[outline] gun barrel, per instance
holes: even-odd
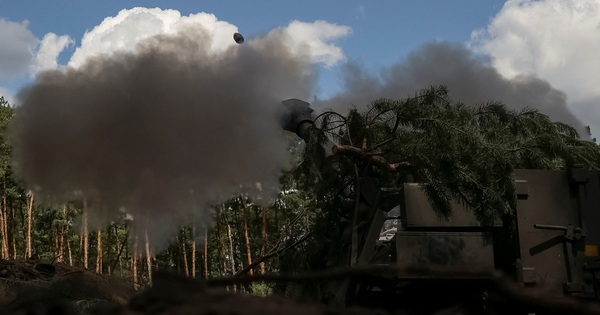
[[[282,101],[283,108],[282,111],[282,128],[285,130],[296,133],[302,139],[306,140],[306,131],[314,124],[312,114],[313,110],[307,102],[295,98]]]

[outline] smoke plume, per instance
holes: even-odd
[[[125,212],[132,216],[139,238],[147,231],[152,244],[159,249],[172,240],[180,226],[195,220],[198,230],[210,224],[210,205],[237,192],[259,192],[267,199],[269,191],[277,191],[280,172],[287,162],[287,150],[278,116],[282,100],[293,97],[306,98],[313,88],[314,74],[310,58],[291,51],[283,43],[285,34],[277,30],[246,44],[232,46],[219,55],[210,52],[211,37],[201,25],[189,25],[174,34],[154,36],[139,43],[133,52],[123,52],[91,58],[79,67],[40,73],[34,84],[19,92],[20,105],[10,127],[16,172],[44,203],[56,203],[85,199],[89,206],[89,222],[97,228]]]
[[[347,110],[352,106],[361,107],[378,98],[400,99],[412,96],[420,90],[432,85],[447,85],[451,98],[469,105],[476,105],[491,101],[499,101],[514,109],[529,108],[537,108],[553,120],[567,123],[576,128],[583,137],[584,126],[571,112],[567,106],[567,99],[564,93],[554,88],[546,81],[530,76],[520,76],[510,80],[504,78],[482,57],[476,55],[462,44],[441,42],[425,44],[418,50],[411,53],[404,62],[392,66],[381,71],[380,75],[372,75],[356,64],[350,63],[345,68],[345,84],[343,92],[333,98],[316,102],[314,106],[321,110],[326,108],[341,111]]]

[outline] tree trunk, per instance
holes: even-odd
[[[81,218],[81,224],[79,232],[79,248],[78,246],[79,252],[79,261],[80,265],[82,264],[83,250],[83,238],[84,240],[83,233],[83,213],[82,211]]]
[[[227,234],[229,242],[230,259],[231,269],[231,275],[235,275],[236,271],[235,270],[235,261],[234,257],[233,244],[232,237],[231,228],[230,224],[227,224]],[[235,292],[238,290],[237,289],[236,285],[233,285],[233,291]]]
[[[193,219],[192,228],[192,242],[191,247],[192,253],[192,271],[191,269],[192,274],[192,278],[196,278],[196,245],[195,226],[195,222]]]
[[[231,228],[230,224],[227,224],[227,233],[229,244],[229,249],[231,269],[232,275],[235,274],[235,263],[233,247],[233,242],[232,237]]]
[[[136,292],[139,288],[138,281],[137,258],[138,252],[138,240],[137,235],[136,235],[134,243],[133,250],[131,257],[131,262],[132,272],[133,280],[132,278],[134,289]]]
[[[96,273],[101,274],[102,274],[102,267],[103,269],[102,262],[102,255],[103,251],[102,246],[102,236],[101,229],[98,229],[97,234],[97,250],[96,269]]]
[[[82,219],[82,225],[83,247],[83,264],[85,269],[88,269],[88,265],[89,245],[88,218],[87,215],[88,214],[87,203],[87,198],[84,198],[83,202]]]
[[[151,288],[152,284],[152,258],[151,254],[149,241],[147,229],[147,225],[146,227],[145,236],[145,242],[146,260],[148,273],[149,285]]]
[[[64,221],[61,225],[60,236],[60,241],[59,248],[58,257],[57,261],[61,262],[64,261],[64,243],[67,218],[67,206],[66,203],[63,207],[63,217]]]
[[[28,209],[28,220],[27,237],[27,241],[26,258],[32,257],[32,237],[31,233],[32,219],[32,210],[33,206],[34,198],[33,192],[30,192],[30,195]]]
[[[13,252],[12,259],[15,260],[17,259],[17,251],[16,238],[14,234],[12,236],[12,242]],[[14,232],[14,229],[13,230]]]
[[[11,205],[11,214],[13,225],[14,223],[12,231],[11,236],[13,251],[12,256],[13,260],[16,260],[17,258],[17,250],[15,232],[16,223],[15,218],[15,206],[13,205]]]
[[[221,219],[222,213],[222,207],[218,207],[217,210],[216,218],[217,240],[218,252],[220,256],[221,258],[222,256],[223,268],[221,273],[222,277],[227,275],[227,255],[226,253],[224,237],[222,235],[222,217]],[[221,267],[217,267],[218,270]]]
[[[204,275],[205,279],[208,279],[208,229],[205,230],[204,243]]]
[[[72,266],[73,266],[72,252],[70,242],[68,237],[67,240],[67,246],[69,258],[69,265]]]
[[[1,236],[2,240],[1,241],[2,252],[1,257],[2,259],[6,259],[8,258],[7,254],[8,248],[8,237],[6,234],[4,227],[7,220],[6,216],[4,214],[3,206],[0,210],[0,224],[1,230],[0,228]]]
[[[262,247],[261,251],[263,256],[267,254],[268,239],[267,228],[268,219],[267,214],[267,208],[263,206],[262,211],[262,224],[261,231],[262,243]],[[261,274],[265,274],[266,272],[266,266],[264,261],[260,263]]]
[[[183,259],[184,267],[184,272],[186,276],[187,277],[191,276],[190,275],[188,263],[187,253],[184,234],[183,234],[180,239],[180,243],[181,243]],[[185,228],[183,232],[185,233]]]
[[[27,229],[26,225],[27,219],[27,211],[29,200],[28,194],[25,202],[24,206],[23,203],[20,199],[19,202],[19,208],[18,206],[21,225],[19,229],[18,229],[22,235],[23,249],[23,254],[27,259],[27,250],[26,246],[27,238]]]
[[[54,238],[54,245],[53,254],[57,261],[61,257],[57,256],[59,255],[59,246],[60,248],[59,239],[59,228],[56,226],[55,225],[52,229],[53,234]]]
[[[9,252],[8,231],[8,219],[6,185],[6,173],[3,178],[3,192],[2,207],[0,210],[0,218],[2,242],[2,258],[7,260],[10,256]]]
[[[103,252],[103,261],[106,256],[107,263],[108,261],[106,272],[107,270],[107,274],[111,275],[111,261],[112,263],[111,254],[111,248],[113,247],[112,238],[112,233],[111,224],[108,224],[106,233],[107,241],[105,244],[106,248],[106,255],[105,257]]]
[[[247,207],[246,200],[245,198],[242,199],[243,211],[243,218],[245,243],[247,251],[247,258],[248,266],[252,265],[252,258],[248,228],[248,211]],[[253,274],[253,269],[249,270],[249,274],[252,276]]]

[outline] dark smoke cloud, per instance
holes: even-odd
[[[475,105],[490,101],[499,101],[514,109],[529,108],[536,108],[547,115],[553,120],[570,124],[578,130],[583,137],[584,125],[568,110],[566,95],[553,87],[547,82],[537,78],[524,76],[513,80],[505,79],[481,57],[477,56],[462,44],[438,42],[427,44],[409,55],[405,61],[385,69],[377,76],[369,73],[356,64],[349,63],[345,69],[345,86],[342,93],[328,100],[319,101],[314,104],[321,109],[327,108],[343,112],[352,106],[361,107],[378,98],[400,99],[412,96],[417,92],[432,85],[447,85],[451,98],[466,104]]]
[[[45,203],[57,203],[85,197],[90,203],[90,222],[99,227],[124,211],[133,216],[137,232],[142,233],[147,225],[151,242],[159,248],[170,241],[181,224],[189,224],[193,218],[200,227],[210,225],[210,204],[235,192],[257,192],[255,183],[260,183],[262,194],[277,190],[279,173],[288,161],[286,146],[279,122],[280,101],[292,97],[307,98],[315,81],[313,69],[308,57],[291,52],[281,44],[283,33],[275,31],[246,45],[237,45],[218,55],[209,52],[210,38],[199,25],[172,35],[156,36],[140,43],[134,53],[122,53],[90,59],[81,68],[41,73],[34,84],[19,93],[20,105],[10,128],[14,146],[14,159],[17,172]]]

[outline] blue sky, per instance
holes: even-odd
[[[186,15],[202,12],[212,13],[219,19],[236,25],[242,34],[249,37],[266,33],[274,28],[286,26],[293,20],[308,22],[323,20],[331,23],[350,26],[352,30],[350,35],[338,41],[348,59],[359,61],[369,67],[381,67],[397,62],[409,52],[424,42],[433,40],[468,41],[472,31],[479,28],[484,28],[501,8],[503,1],[495,0],[467,0],[449,1],[445,0],[425,1],[412,0],[408,1],[378,1],[374,2],[354,1],[209,1],[202,0],[188,1],[11,1],[1,0],[0,5],[0,18],[15,22],[28,21],[28,28],[37,38],[41,38],[48,32],[70,36],[75,43],[65,49],[59,57],[59,63],[66,63],[86,32],[99,24],[107,17],[116,15],[120,10],[139,6],[148,8],[175,9]],[[335,68],[322,73],[323,84],[335,85],[336,79]]]
[[[363,59],[364,61],[387,63],[394,61],[405,52],[425,41],[439,39],[458,41],[469,40],[472,30],[485,27],[501,8],[504,1],[498,0],[439,0],[421,1],[417,0],[352,1],[217,1],[205,0],[171,1],[33,1],[29,0],[19,1],[1,0],[0,5],[0,17],[14,22],[29,21],[29,28],[33,34],[40,38],[46,33],[67,34],[76,40],[81,38],[86,30],[91,29],[107,17],[116,15],[120,10],[139,6],[152,8],[175,9],[186,15],[201,12],[213,13],[221,20],[227,21],[238,26],[243,33],[249,35],[267,32],[273,28],[287,25],[292,20],[310,21],[323,20],[352,27],[353,34],[341,44],[349,56]]]
[[[21,27],[32,36],[21,50],[30,53],[31,64],[27,66],[21,58],[22,70],[15,72],[17,61],[13,47],[18,39],[14,32],[0,30],[0,93],[12,100],[22,85],[31,81],[39,70],[67,65],[74,52],[81,47],[84,35],[103,23],[106,18],[116,16],[121,10],[140,7],[178,10],[182,17],[204,12],[214,14],[218,20],[234,25],[248,39],[264,35],[276,28],[287,28],[294,19],[309,24],[321,20],[333,25],[348,27],[349,32],[318,39],[323,45],[341,50],[343,56],[327,65],[316,62],[320,70],[319,91],[321,97],[329,97],[340,89],[342,78],[340,70],[348,62],[357,62],[367,70],[375,72],[402,62],[410,52],[416,51],[425,43],[433,41],[446,41],[466,44],[475,52],[489,58],[500,74],[507,78],[514,78],[520,75],[531,75],[546,81],[553,87],[565,93],[571,110],[586,124],[600,131],[600,117],[596,104],[600,103],[600,90],[595,86],[600,78],[600,60],[596,56],[600,46],[600,0],[479,0],[325,1],[214,1],[208,0],[162,1],[19,1],[0,0],[0,24]],[[41,43],[50,32],[57,35],[49,43],[43,51]],[[127,30],[121,28],[119,37],[127,37]],[[3,71],[3,67],[13,67],[11,71]]]

